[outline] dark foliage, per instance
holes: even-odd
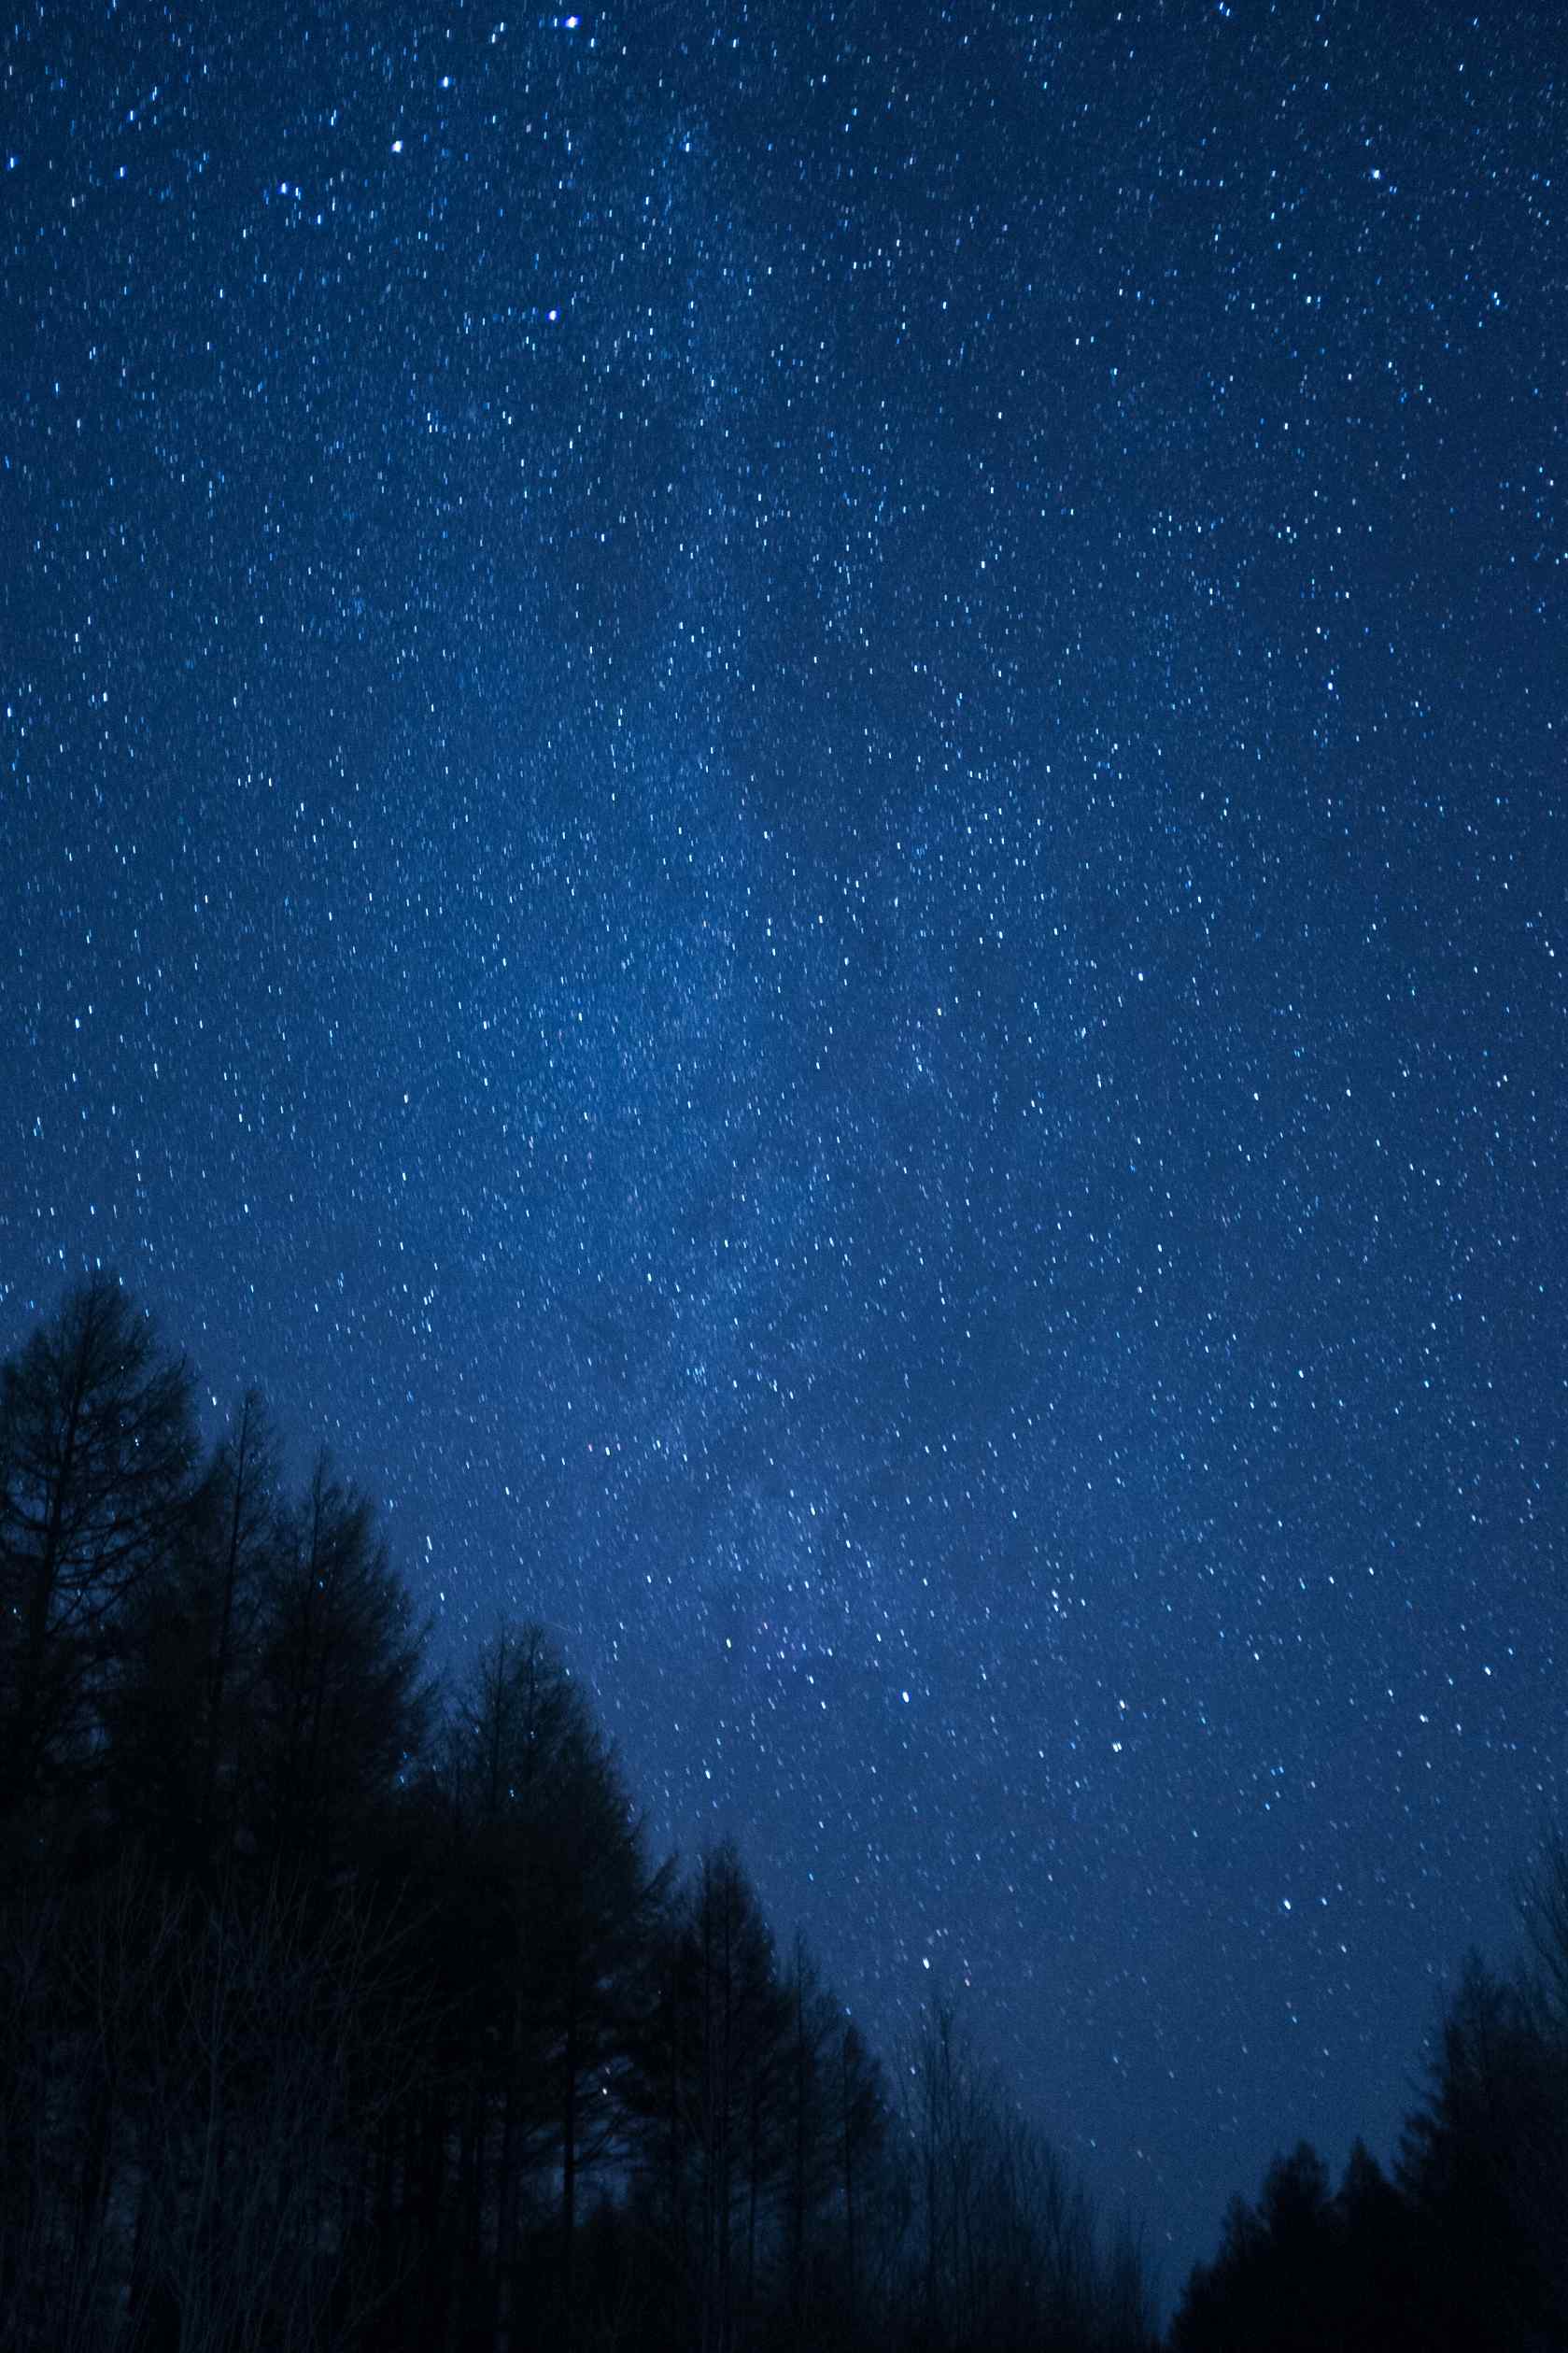
[[[146,1585],[167,1568],[184,1525],[197,1452],[188,1372],[161,1351],[151,1327],[110,1280],[99,1274],[79,1287],[0,1374],[0,1740],[7,1765],[0,1785],[0,1814],[12,1864],[50,1852],[85,1832],[101,1773],[103,1718],[119,1679],[126,1618]]]
[[[303,1496],[282,1492],[263,1404],[248,1396],[204,1465],[186,1374],[110,1279],[94,1277],[3,1368],[0,1460],[0,2353],[518,2353],[518,2349],[891,2347],[906,2353],[1116,2353],[1152,2343],[1140,2263],[1129,2247],[1103,2248],[1082,2194],[979,2068],[950,2013],[904,2058],[902,2104],[799,1940],[784,1966],[738,1851],[721,1847],[685,1876],[651,1864],[639,1821],[580,1685],[537,1625],[501,1625],[461,1688],[440,1694],[371,1506],[319,1456]]]
[[[723,1845],[681,1878],[656,1866],[584,1692],[540,1626],[501,1624],[459,1688],[441,1694],[369,1502],[318,1458],[302,1496],[282,1493],[265,1409],[250,1396],[203,1464],[186,1371],[108,1278],[78,1287],[0,1377],[0,2353],[405,2353],[405,2348],[739,2353],[855,2346],[910,2353],[1125,2353],[1154,2342],[1138,2248],[1105,2239],[1080,2187],[980,2063],[954,2010],[938,2001],[889,2081],[799,1939],[784,1963],[739,1851]],[[1526,1959],[1512,1977],[1472,1959],[1446,2008],[1391,2180],[1359,2143],[1337,2190],[1307,2143],[1270,2166],[1256,2204],[1233,2201],[1216,2256],[1190,2279],[1169,2335],[1174,2353],[1541,2353],[1568,2345],[1568,1846],[1550,1835],[1520,1895]]]
[[[1568,2345],[1568,2042],[1561,2002],[1567,1878],[1561,1842],[1550,1838],[1524,1902],[1533,1962],[1514,1978],[1501,1978],[1472,1956],[1441,2017],[1425,2097],[1407,2121],[1392,2182],[1358,2143],[1335,2197],[1318,2155],[1306,2144],[1270,2168],[1258,2206],[1232,2204],[1216,2260],[1194,2272],[1172,2331],[1173,2353],[1294,2353],[1330,2345],[1372,2353],[1540,2353]]]

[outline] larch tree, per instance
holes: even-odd
[[[519,2199],[526,2177],[547,2167],[558,2181],[560,2327],[569,2340],[573,2324],[575,2253],[582,2178],[616,2147],[623,2133],[619,2098],[632,1971],[663,1902],[664,1878],[649,1869],[640,1827],[584,1694],[540,1625],[502,1623],[478,1660],[450,1715],[442,1767],[456,1841],[452,1918],[471,1923],[461,1949],[451,1950],[452,1990],[465,1984],[462,2070],[470,2080],[461,2106],[470,2234],[476,2250],[492,2256],[502,2298],[516,2246]]]
[[[134,1595],[126,1614],[123,1677],[108,1720],[116,1782],[126,1827],[168,1865],[218,1874],[232,1858],[242,1775],[255,1736],[262,1607],[279,1573],[287,1532],[282,1519],[274,1440],[264,1404],[254,1391],[245,1396],[204,1471],[166,1559]]]
[[[336,1480],[325,1450],[318,1456],[304,1497],[283,1520],[283,1539],[269,1567],[259,1613],[255,1718],[241,1801],[257,1854],[279,1867],[332,1878],[354,1864],[357,1847],[393,1799],[400,1777],[421,1753],[429,1734],[431,1700],[424,1674],[423,1635],[414,1623],[408,1593],[391,1566],[368,1498]]]
[[[777,2248],[781,2202],[786,2193],[794,2143],[789,2121],[790,2005],[778,1973],[772,1938],[738,1851],[727,1842],[704,1856],[674,1902],[664,1935],[651,1957],[651,1988],[630,2093],[640,2120],[644,2205],[667,2250],[671,2324],[712,2353],[727,2353],[758,2286],[761,2268]]]
[[[8,1761],[0,1803],[37,1850],[58,1828],[62,1810],[86,1793],[101,1752],[104,1707],[116,1678],[125,1611],[137,1591],[169,1559],[189,1504],[197,1449],[189,1370],[162,1349],[152,1325],[108,1274],[96,1273],[71,1293],[52,1321],[38,1328],[0,1377],[0,1736]]]

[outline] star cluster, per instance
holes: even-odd
[[[4,62],[0,937],[0,1342],[12,1347],[83,1264],[111,1263],[198,1362],[216,1416],[248,1378],[385,1501],[395,1552],[455,1663],[511,1608],[545,1618],[590,1680],[661,1840],[738,1833],[782,1934],[798,1920],[884,2038],[935,1980],[971,1987],[976,2021],[1028,2105],[1180,2274],[1278,2146],[1389,2146],[1441,1979],[1473,1940],[1506,1946],[1508,1870],[1563,1792],[1565,1089],[1563,99],[1548,10],[1430,11],[1395,45],[1376,10],[1224,7],[632,8],[501,20],[493,9],[40,6],[15,24]]]

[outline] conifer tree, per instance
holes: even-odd
[[[450,1716],[444,1747],[443,1779],[454,1836],[446,1918],[459,1934],[445,1944],[444,1997],[457,2023],[452,2077],[463,2153],[464,2235],[476,2259],[493,2260],[502,2302],[516,2249],[524,2185],[547,2168],[558,2184],[558,2328],[569,2340],[573,2325],[577,2230],[582,2180],[609,2155],[624,2133],[620,2094],[633,1977],[663,1900],[665,1877],[652,1872],[620,1778],[582,1692],[540,1625],[501,1623],[481,1655]]]
[[[792,2144],[788,2110],[790,2008],[778,1975],[772,1938],[738,1851],[729,1842],[705,1855],[677,1896],[653,1964],[654,1988],[629,2092],[641,2125],[640,2142],[648,2212],[666,2248],[672,2326],[716,2348],[731,2345],[742,2307],[756,2297],[761,2269],[776,2248],[779,2203],[788,2178]]]
[[[233,1853],[241,1777],[255,1740],[261,1613],[268,1590],[279,1572],[283,1536],[273,1437],[263,1402],[253,1391],[244,1397],[192,1494],[167,1558],[134,1595],[126,1615],[123,1676],[108,1719],[119,1817],[167,1866],[219,1872]]]
[[[170,1557],[189,1499],[196,1448],[190,1373],[161,1348],[152,1326],[108,1275],[99,1272],[78,1286],[0,1375],[0,1737],[8,1767],[0,1783],[0,1805],[35,1856],[86,1794],[98,1759],[104,1709],[116,1678],[126,1609],[138,1590]]]
[[[282,1522],[282,1539],[269,1567],[259,1613],[255,1727],[246,1771],[246,1807],[256,1851],[275,1866],[331,1878],[353,1865],[356,1849],[391,1803],[400,1777],[420,1754],[429,1736],[432,1697],[423,1674],[423,1634],[415,1626],[408,1593],[392,1569],[368,1498],[338,1481],[323,1449],[303,1498]]]

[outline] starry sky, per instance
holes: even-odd
[[[954,1988],[1024,2105],[1144,2228],[1170,2289],[1281,2145],[1390,2147],[1441,1984],[1471,1942],[1507,1951],[1510,1873],[1564,1793],[1567,968],[1564,88],[1554,8],[1355,6],[741,0],[513,17],[487,6],[26,4],[7,25],[0,78],[0,1348],[12,1349],[86,1265],[112,1264],[200,1369],[209,1424],[258,1380],[303,1460],[320,1437],[385,1507],[394,1553],[456,1668],[508,1609],[542,1616],[590,1682],[659,1847],[738,1834],[782,1939],[799,1922],[883,2048],[935,1982]]]

